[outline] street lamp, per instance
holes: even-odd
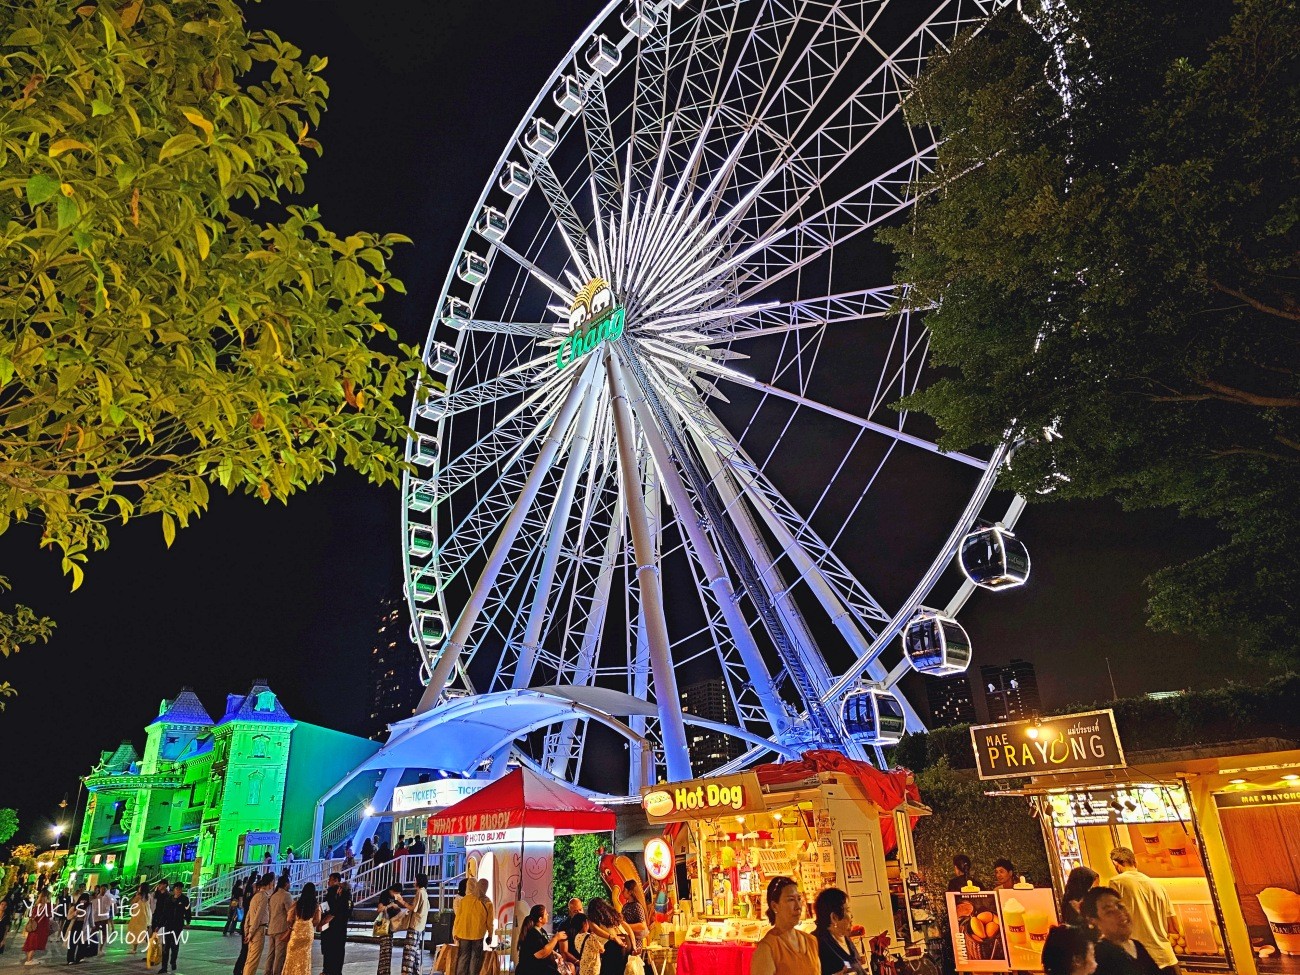
[[[54,841],[51,848],[58,849],[61,842],[61,835],[64,828],[63,824],[57,823],[51,827],[51,831]]]

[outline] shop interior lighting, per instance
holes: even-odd
[[[1229,784],[1234,785],[1241,785],[1246,784],[1247,780],[1243,778],[1236,778],[1229,780]]]
[[[1284,774],[1281,778],[1285,781],[1295,781],[1300,780],[1300,774],[1292,773]]]

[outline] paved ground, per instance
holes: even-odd
[[[180,947],[178,957],[178,975],[232,975],[232,969],[239,952],[239,941],[235,936],[223,937],[219,930],[188,929],[188,942]],[[119,942],[110,945],[107,952],[84,961],[74,969],[79,975],[145,975],[158,969],[145,967],[142,950],[133,957],[127,945]],[[44,968],[65,968],[66,946],[52,937],[49,943],[50,949],[40,966],[23,967],[22,934],[11,933],[8,946],[0,956],[0,972],[11,975],[21,972],[37,972]],[[349,943],[346,949],[344,975],[375,975],[379,951],[376,945]],[[322,967],[318,942],[313,949],[313,971],[319,973]],[[426,951],[422,966],[423,975],[428,975],[431,957]],[[393,970],[396,975],[400,962],[400,951],[395,953]]]

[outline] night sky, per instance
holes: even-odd
[[[78,777],[125,736],[143,746],[143,729],[163,698],[190,684],[214,713],[228,692],[244,692],[255,678],[266,678],[295,718],[361,734],[367,702],[366,664],[381,598],[400,593],[399,495],[345,472],[283,506],[215,495],[211,510],[166,550],[156,520],[115,529],[110,550],[93,556],[81,591],[70,595],[55,558],[36,551],[36,530],[19,527],[0,538],[0,563],[21,599],[59,622],[52,642],[0,663],[0,676],[21,691],[0,716],[0,805],[19,808],[24,836],[37,829],[46,837],[60,797],[76,798]],[[505,142],[544,79],[601,5],[596,2],[352,2],[348,0],[266,0],[249,10],[252,24],[269,27],[310,53],[329,56],[330,108],[318,133],[326,154],[310,162],[305,199],[322,204],[323,220],[336,231],[402,232],[415,240],[394,262],[410,296],[390,298],[386,313],[407,342],[422,343],[442,278],[471,207]],[[1048,708],[1110,697],[1103,657],[1109,656],[1119,693],[1211,685],[1243,674],[1229,653],[1187,639],[1154,634],[1143,626],[1143,576],[1206,545],[1213,533],[1165,514],[1122,515],[1112,504],[1040,505],[1021,519],[1019,530],[1035,560],[1029,587],[1008,593],[975,595],[962,618],[975,643],[976,665],[1023,656],[1035,662]]]

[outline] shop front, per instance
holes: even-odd
[[[474,975],[492,975],[509,965],[508,960],[522,922],[535,904],[552,905],[554,837],[586,833],[613,833],[616,818],[612,812],[526,768],[516,768],[504,776],[486,783],[484,788],[426,819],[423,830],[430,838],[461,839],[466,851],[465,875],[468,880],[487,880],[487,896],[494,908],[482,969]],[[447,943],[437,954],[432,971],[446,973],[455,971],[457,945]]]
[[[895,905],[906,902],[904,879],[916,870],[913,862],[900,869],[896,851],[912,847],[897,842],[899,824],[910,842],[910,817],[926,813],[907,771],[884,772],[829,752],[809,752],[802,761],[763,766],[737,775],[659,785],[642,790],[642,804],[649,822],[665,832],[645,845],[644,861],[656,901],[673,906],[661,928],[663,941],[676,947],[678,975],[745,975],[755,943],[767,932],[765,891],[773,876],[789,876],[798,883],[809,905],[823,888],[835,886],[847,892],[855,923],[871,936],[884,931],[896,942],[909,937],[910,921],[902,920],[902,932],[895,928]]]
[[[1193,972],[1300,973],[1300,768],[1300,752],[1240,752],[1241,745],[1125,755],[1110,710],[971,728],[979,777],[993,781],[1019,780],[988,794],[1025,797],[1040,822],[1058,896],[1071,870],[1082,865],[1093,869],[1105,886],[1118,875],[1109,853],[1118,846],[1132,849],[1139,869],[1167,892],[1176,922],[1169,938],[1182,968]]]

